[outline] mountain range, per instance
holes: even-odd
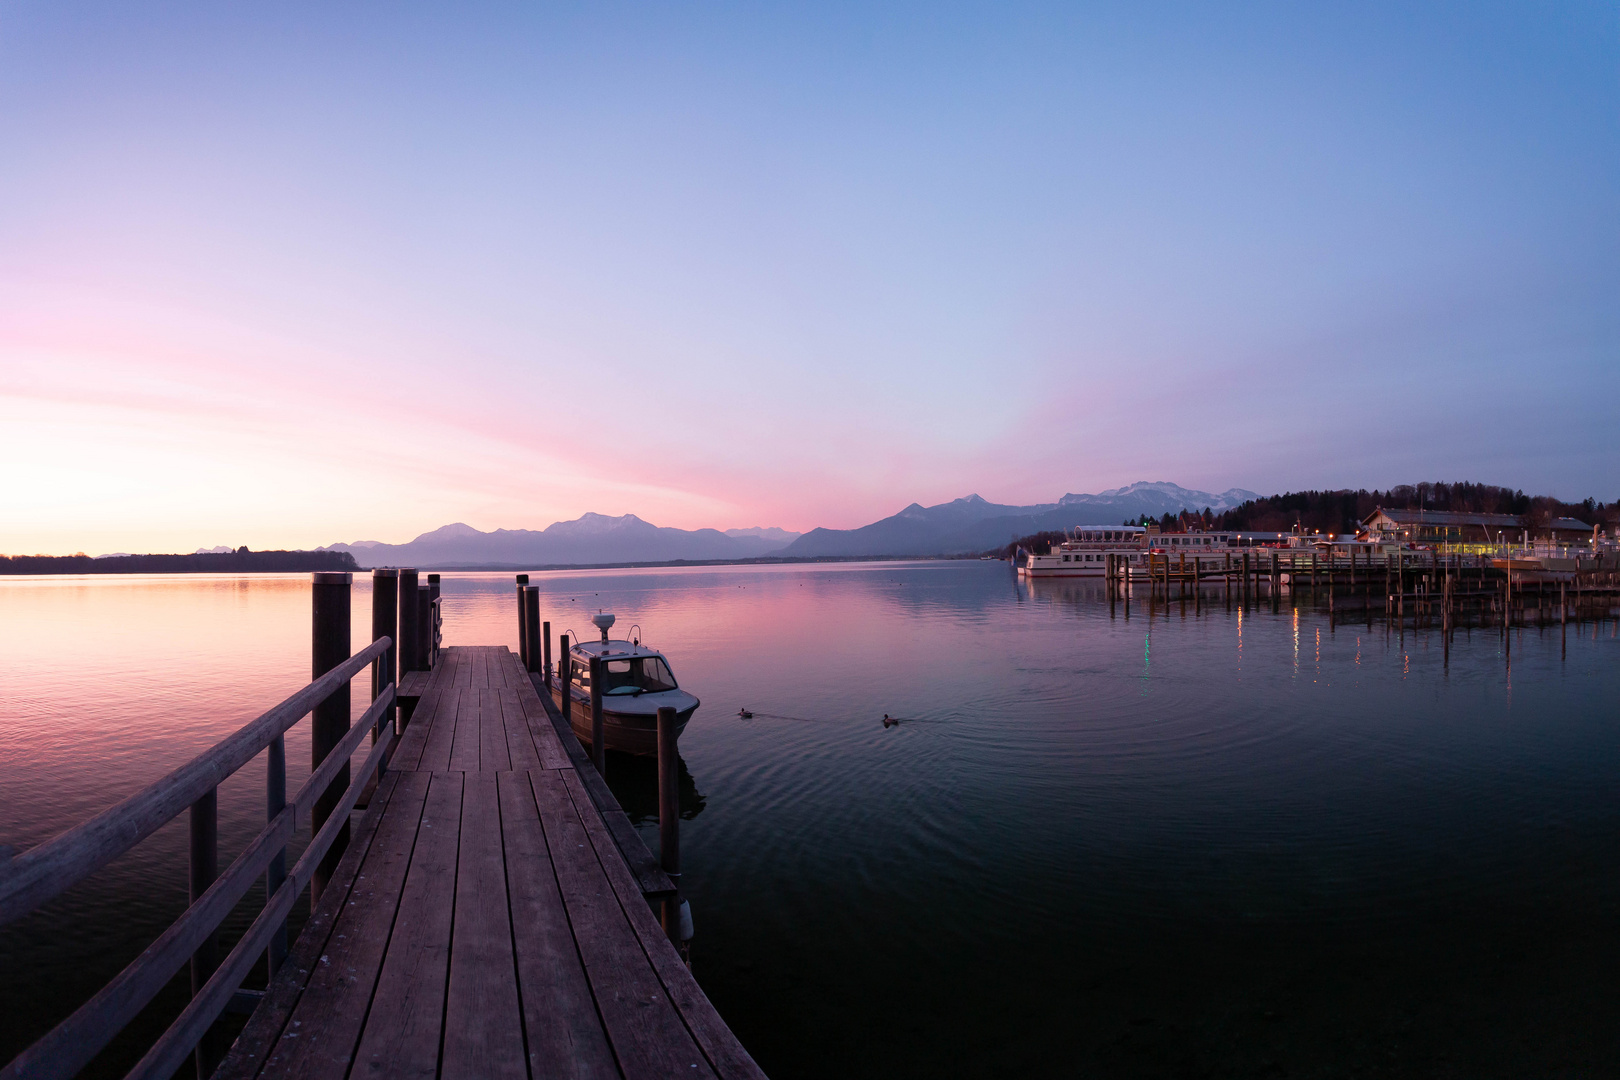
[[[927,508],[914,503],[894,515],[854,530],[813,529],[776,553],[786,557],[941,555],[981,552],[1001,547],[1014,539],[1044,530],[1058,530],[1083,525],[1119,523],[1145,514],[1153,517],[1208,508],[1216,513],[1260,496],[1237,487],[1219,494],[1187,489],[1165,482],[1141,482],[1095,494],[1067,494],[1054,503],[1019,506],[992,504],[976,494]]]
[[[362,567],[401,565],[422,567],[557,566],[647,562],[736,560],[770,555],[790,558],[953,555],[987,551],[1037,531],[1114,522],[1208,508],[1217,513],[1259,496],[1237,487],[1219,494],[1187,489],[1166,482],[1141,482],[1095,494],[1066,494],[1056,502],[1024,506],[992,504],[976,494],[927,508],[914,503],[896,514],[860,528],[844,530],[818,528],[804,534],[773,528],[685,530],[655,526],[631,514],[613,517],[592,513],[539,530],[478,530],[462,523],[448,525],[403,544],[360,541],[319,549],[350,552]]]

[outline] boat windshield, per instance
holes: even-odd
[[[651,693],[676,689],[677,685],[663,658],[654,656],[608,661],[604,664],[602,694],[606,696]]]

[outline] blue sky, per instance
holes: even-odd
[[[227,542],[296,547],[363,537],[397,541],[448,521],[533,528],[592,509],[685,526],[855,526],[904,506],[978,492],[996,501],[1030,502],[1147,479],[1265,491],[1465,478],[1573,497],[1617,498],[1620,383],[1620,9],[1612,5],[1147,5],[403,6],[0,4],[0,455],[16,464],[0,550],[140,550]]]

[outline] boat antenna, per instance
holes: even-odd
[[[627,632],[627,636],[631,641],[633,645],[640,646],[640,633],[641,629],[639,624],[632,624],[631,628]]]

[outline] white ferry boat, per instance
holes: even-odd
[[[1150,553],[1161,555],[1182,553],[1192,556],[1221,554],[1230,549],[1237,534],[1230,532],[1199,532],[1166,534],[1140,526],[1079,526],[1048,555],[1030,554],[1018,573],[1026,577],[1105,577],[1109,554],[1120,556],[1130,568],[1133,577],[1146,572],[1146,556]]]
[[[1026,577],[1105,577],[1109,554],[1121,555],[1133,566],[1141,562],[1142,555],[1149,550],[1147,529],[1141,526],[1079,526],[1047,555],[1029,554],[1024,565],[1019,568],[1019,575]]]

